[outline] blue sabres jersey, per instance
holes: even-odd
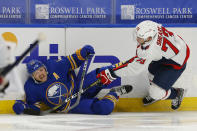
[[[62,57],[62,60],[57,61],[55,60],[49,60],[45,63],[43,62],[46,67],[48,73],[47,77],[47,81],[43,83],[37,83],[30,77],[26,82],[24,87],[26,95],[26,100],[27,104],[32,105],[34,105],[40,102],[43,102],[50,107],[53,107],[58,105],[62,103],[62,102],[76,91],[78,83],[76,81],[74,70],[78,67],[83,63],[85,59],[80,55],[80,50],[77,51],[77,52],[71,55],[66,57]],[[70,102],[68,102],[64,107],[65,109],[69,107],[70,106]]]

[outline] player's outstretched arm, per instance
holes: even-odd
[[[114,65],[110,66],[106,69],[102,70],[98,73],[97,78],[100,79],[100,80],[103,85],[107,85],[111,83],[113,81],[117,79],[115,78],[127,76],[128,74],[133,75],[139,74],[149,63],[150,62],[145,59],[139,58],[140,57],[136,56],[134,57],[133,57],[125,62],[121,62]]]
[[[65,57],[65,60],[69,62],[67,63],[69,63],[72,70],[77,68],[84,62],[87,57],[87,56],[95,54],[94,49],[91,45],[85,45],[84,47],[79,49],[73,54]]]
[[[97,77],[103,85],[108,85],[115,80],[117,80],[115,79],[122,76],[118,76],[115,72],[116,71],[124,68],[128,66],[129,63],[132,63],[137,56],[134,57],[125,62],[121,62],[107,67],[99,69],[99,71],[97,75]]]

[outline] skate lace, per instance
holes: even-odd
[[[120,88],[115,91],[120,93],[120,95],[121,95],[125,94],[126,90],[124,88]]]
[[[178,91],[178,96],[176,98],[172,100],[172,104],[173,106],[177,106],[179,104],[179,101],[182,101],[180,100],[182,94],[181,94],[182,92],[181,92],[182,90],[180,90]],[[180,96],[178,97],[178,96]],[[179,97],[180,97],[180,98]]]
[[[126,87],[124,87],[120,89],[122,94],[126,94],[127,92],[125,88]]]
[[[177,106],[178,104],[178,97],[176,97],[176,98],[172,100],[172,104],[173,106]]]
[[[153,99],[152,97],[148,96],[146,96],[147,101],[149,101]]]

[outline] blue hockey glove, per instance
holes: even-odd
[[[81,55],[84,59],[85,58],[89,55],[91,55],[95,54],[94,48],[90,45],[85,45],[81,50]]]
[[[39,109],[36,105],[30,105],[26,104],[22,101],[20,100],[16,100],[14,105],[13,106],[13,111],[17,114],[22,114],[22,113],[26,114],[35,115],[32,113],[35,113],[31,111],[33,110],[38,111],[40,111],[40,107]]]
[[[25,103],[24,102],[20,100],[16,100],[14,106],[13,104],[13,109],[16,114],[22,114],[27,107]]]

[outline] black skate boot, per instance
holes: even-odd
[[[125,85],[117,87],[111,89],[110,92],[117,92],[115,93],[119,96],[126,94],[127,94],[132,91],[133,87],[130,85]]]
[[[178,109],[180,106],[184,96],[184,89],[182,88],[178,88],[176,89],[177,91],[177,95],[175,99],[172,99],[171,108],[174,110]]]
[[[147,96],[143,98],[143,102],[144,106],[146,106],[154,103],[160,100],[156,100],[154,99],[150,96]]]

